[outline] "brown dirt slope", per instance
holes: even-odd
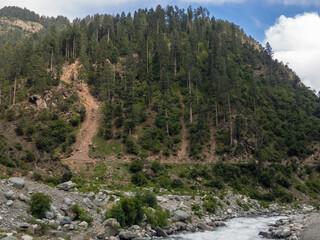
[[[99,122],[101,118],[100,109],[101,103],[92,96],[89,89],[88,85],[85,83],[80,84],[76,83],[76,86],[79,97],[84,105],[86,109],[86,117],[77,135],[77,139],[76,143],[72,146],[73,152],[69,158],[62,160],[64,164],[67,164],[73,172],[77,172],[86,168],[95,166],[97,159],[94,159],[89,156],[90,145],[92,144],[92,138],[96,133],[99,126]],[[71,83],[72,75],[74,75],[75,82],[77,82],[77,77],[80,66],[79,61],[77,61],[71,65],[65,64],[63,68],[63,74],[60,79],[68,83]]]

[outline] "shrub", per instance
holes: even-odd
[[[42,174],[38,172],[34,172],[33,175],[33,179],[36,181],[42,180]]]
[[[136,185],[139,186],[143,186],[147,184],[148,182],[147,178],[146,178],[142,172],[136,172],[138,173],[134,173],[131,177],[131,182]]]
[[[30,203],[30,211],[33,216],[37,218],[41,219],[45,217],[45,212],[50,209],[51,203],[51,198],[43,193],[41,193],[39,192],[32,195]]]
[[[15,131],[18,137],[19,136],[23,136],[24,132],[22,126],[18,125],[15,130]]]
[[[58,184],[62,183],[61,177],[59,176],[55,176],[51,177],[47,177],[45,181],[46,184],[53,186],[60,185]]]
[[[203,204],[204,208],[208,213],[213,213],[213,215],[216,211],[216,207],[217,201],[213,196],[209,195],[207,195],[204,200]]]
[[[183,182],[179,179],[174,179],[171,183],[171,187],[174,189],[182,189],[184,186]]]
[[[12,168],[14,168],[16,166],[14,161],[13,161],[7,157],[2,155],[0,155],[0,163],[7,167]]]
[[[168,215],[170,215],[167,212],[160,209],[155,209],[157,210],[153,211],[150,209],[149,209],[145,211],[147,218],[147,223],[151,224],[152,228],[158,227],[162,227],[162,228],[166,226],[167,224]]]
[[[74,204],[71,208],[71,211],[75,213],[76,215],[75,219],[73,220],[78,220],[87,222],[90,225],[88,226],[92,226],[93,220],[93,219],[89,214],[89,212],[82,208],[80,208],[78,204]]]
[[[144,212],[142,208],[142,203],[138,198],[134,197],[130,198],[123,198],[107,212],[106,211],[105,217],[106,219],[111,218],[115,218],[119,222],[122,227],[129,227],[133,225],[134,224],[138,224],[142,222]]]
[[[156,173],[160,172],[162,170],[162,166],[158,161],[154,161],[150,163],[150,167],[153,172]]]
[[[156,194],[154,194],[150,192],[145,192],[145,193],[141,195],[141,200],[143,204],[145,204],[150,207],[155,208],[157,207],[157,199],[155,195]]]
[[[132,173],[136,173],[141,171],[143,169],[144,165],[143,161],[136,159],[134,159],[130,164],[129,169]]]
[[[130,136],[128,136],[125,142],[126,150],[129,153],[133,154],[138,155],[139,151],[138,147],[135,141],[134,137]]]
[[[69,171],[67,172],[66,172],[62,175],[61,180],[62,182],[66,182],[70,180],[71,180],[71,179],[73,175],[71,174],[73,173]]]
[[[28,162],[34,162],[36,158],[34,153],[32,152],[28,152],[24,158],[25,161]]]

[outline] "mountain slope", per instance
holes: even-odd
[[[101,120],[96,117],[93,126],[99,125],[90,149],[89,154],[100,159],[129,159],[135,156],[167,162],[216,162],[220,160],[235,162],[248,162],[254,160],[262,164],[275,162],[283,164],[295,161],[302,163],[304,159],[313,154],[317,155],[315,145],[319,142],[320,117],[319,113],[320,105],[318,97],[301,83],[298,77],[287,66],[272,59],[272,48],[265,49],[233,23],[210,18],[206,9],[175,9],[169,5],[165,10],[159,6],[155,9],[145,10],[140,9],[133,15],[101,15],[89,16],[82,20],[78,19],[63,29],[57,27],[62,22],[57,19],[50,19],[51,28],[39,38],[34,35],[17,42],[8,41],[0,47],[0,66],[2,70],[0,80],[0,101],[2,117],[8,119],[16,104],[27,100],[35,94],[45,98],[45,92],[63,85],[63,65],[67,62],[72,64],[79,59],[81,67],[78,71],[78,81],[86,82],[90,88],[90,93],[103,103]],[[39,22],[47,29],[49,19],[33,13],[25,9],[5,8],[0,13],[2,17],[19,17],[23,20]],[[80,107],[72,107],[73,103],[81,106],[80,99],[69,99],[72,104],[58,108],[58,115],[66,118],[72,127],[77,127],[79,115],[83,114]],[[36,152],[51,152],[63,158],[66,138],[64,137],[52,149],[36,146]],[[73,96],[78,94],[71,81],[71,89]],[[86,140],[85,149],[89,148],[90,140]],[[56,111],[52,107],[50,115]]]

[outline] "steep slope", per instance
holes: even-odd
[[[89,89],[86,83],[79,83],[78,76],[78,72],[81,67],[78,60],[69,66],[67,62],[63,67],[63,73],[60,79],[70,84],[74,83],[76,85],[77,93],[86,110],[86,116],[81,126],[76,138],[76,142],[73,144],[72,149],[73,151],[70,157],[62,160],[63,163],[68,165],[72,171],[76,172],[76,171],[85,169],[88,166],[94,166],[97,160],[90,158],[89,153],[90,145],[92,145],[92,139],[95,135],[99,126],[100,118],[101,120],[100,107],[101,103],[96,100],[91,94]]]

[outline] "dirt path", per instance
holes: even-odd
[[[90,157],[89,156],[90,145],[92,144],[92,138],[96,133],[99,126],[99,122],[101,118],[100,109],[101,103],[94,98],[91,94],[88,87],[86,83],[83,83],[76,86],[77,88],[78,95],[84,105],[86,109],[86,117],[77,135],[77,139],[76,143],[72,146],[73,152],[70,158],[62,160],[64,164],[67,164],[73,172],[77,172],[85,169],[89,167],[94,167],[97,160]],[[79,63],[77,60],[74,64],[70,65],[65,65],[63,68],[63,74],[60,79],[70,83],[71,83],[72,74],[76,80],[79,67]]]
[[[178,160],[179,162],[184,161],[187,157],[187,149],[188,145],[187,138],[187,130],[185,121],[184,116],[185,109],[185,105],[183,100],[181,96],[182,109],[182,130],[181,148],[178,153]]]

